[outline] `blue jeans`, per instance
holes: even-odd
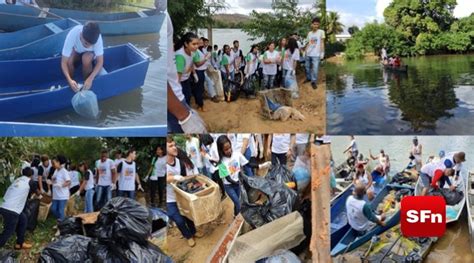
[[[243,167],[244,169],[245,176],[246,175],[252,177],[254,176],[253,171],[249,164],[248,164]],[[244,157],[248,160],[250,160],[251,156],[251,152],[250,147],[248,147],[244,154]]]
[[[17,240],[16,244],[20,245],[24,243],[24,238],[26,231],[27,227],[28,219],[25,213],[18,214],[12,211],[6,209],[0,208],[0,213],[3,219],[3,230],[0,236],[0,248],[4,247],[7,242],[15,231],[17,235]]]
[[[125,197],[127,197],[131,199],[135,199],[135,191],[118,191],[118,196]]]
[[[224,184],[225,191],[229,197],[230,197],[234,204],[234,216],[237,216],[240,212],[240,185],[228,184]]]
[[[214,85],[215,85],[211,78],[210,79],[206,73],[205,76],[205,84],[207,91],[208,95],[212,98],[216,96],[217,95],[215,89]]]
[[[306,69],[306,76],[307,80],[312,82],[313,83],[317,83],[318,79],[319,66],[320,62],[320,57],[313,57],[307,56],[306,59],[305,67]]]
[[[93,188],[88,190],[87,189],[85,196],[85,208],[84,212],[87,213],[95,212],[94,211],[93,200],[94,194],[95,192]]]
[[[179,210],[176,202],[170,202],[172,203],[167,203],[167,211],[168,215],[176,224],[178,228],[184,237],[184,238],[189,239],[193,237],[196,233],[196,229],[194,223],[189,219],[183,216],[179,213]]]
[[[168,133],[184,133],[178,120],[173,114],[168,111],[167,114],[167,124]],[[191,109],[189,105],[187,104],[185,100],[182,100],[181,103],[189,110]]]
[[[104,186],[98,185],[96,189],[97,189],[96,197],[96,201],[99,211],[112,197],[112,195],[111,186]]]
[[[264,89],[272,89],[274,87],[275,75],[265,75],[264,73],[263,84]]]
[[[68,200],[53,200],[52,203],[51,207],[51,211],[55,217],[59,220],[63,220],[65,217],[65,208]]]

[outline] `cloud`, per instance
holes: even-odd
[[[463,17],[465,17],[471,15],[474,11],[474,2],[471,0],[457,0],[458,5],[456,7],[454,11],[454,16],[458,18]]]
[[[393,1],[391,0],[376,0],[376,7],[375,5],[376,16],[379,21],[383,21],[384,17],[383,15],[385,8],[389,6],[389,4]]]

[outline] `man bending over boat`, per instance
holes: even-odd
[[[346,208],[347,216],[349,224],[359,235],[363,235],[374,226],[377,224],[381,226],[385,226],[385,215],[375,215],[370,206],[369,203],[364,200],[364,197],[366,193],[366,186],[362,183],[356,183],[352,196],[349,196],[346,202]]]
[[[103,47],[103,43],[98,24],[94,22],[88,22],[84,25],[79,25],[74,27],[68,34],[65,41],[62,52],[61,68],[66,78],[71,89],[75,92],[81,91],[77,82],[74,78],[75,67],[82,64],[82,73],[84,82],[83,89],[87,90],[90,89],[95,78],[102,69],[104,60],[103,56],[104,52]]]
[[[442,163],[436,162],[431,162],[423,166],[420,171],[421,183],[422,188],[421,196],[425,196],[428,192],[430,188],[436,189],[440,187],[443,187],[445,182],[447,182],[451,190],[455,190],[456,186],[451,184],[449,177],[454,175],[454,169],[451,168],[451,164],[446,159]],[[437,185],[439,181],[439,186]]]

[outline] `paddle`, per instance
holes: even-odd
[[[28,7],[36,9],[47,14],[60,19],[64,19],[64,18],[60,16],[45,10],[37,6],[25,3],[22,4]]]

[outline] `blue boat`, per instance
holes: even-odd
[[[336,199],[332,200],[331,205],[331,249],[335,247],[336,245],[342,238],[349,229],[350,227],[347,220],[346,209],[346,201],[349,196],[352,195],[354,187],[352,183],[349,187],[345,189]]]
[[[71,100],[75,93],[69,86],[61,70],[61,57],[52,57],[54,58],[7,61],[0,61],[0,106],[1,112],[0,121],[13,121],[25,117],[72,107]],[[104,70],[95,78],[91,89],[97,96],[97,100],[102,100],[122,94],[133,89],[141,87],[144,83],[149,64],[149,57],[143,53],[131,44],[127,44],[104,49]],[[81,67],[77,67],[74,78],[79,84],[83,82],[82,78]]]
[[[0,29],[6,31],[15,31],[39,25],[53,22],[63,18],[71,18],[82,23],[89,21],[94,21],[98,23],[103,35],[132,35],[139,34],[158,33],[165,18],[165,14],[161,13],[156,10],[149,10],[134,12],[110,13],[105,13],[91,12],[50,8],[43,8],[44,11],[30,7],[18,5],[0,5]]]
[[[398,224],[400,220],[400,212],[398,209],[395,213],[385,220],[385,226],[381,226],[377,225],[375,226],[362,236],[358,236],[355,230],[349,228],[339,242],[332,248],[331,252],[331,256],[336,256],[340,254],[348,252],[353,250],[370,240],[372,236],[381,234],[387,230]],[[370,204],[372,210],[376,210],[379,204],[383,202],[385,197],[389,194],[391,190],[395,190],[408,189],[411,195],[413,195],[414,189],[413,187],[398,185],[392,185],[390,184],[385,186]]]
[[[40,25],[26,29],[9,33],[4,33],[0,34],[0,60],[15,60],[41,58],[52,57],[60,54],[66,37],[70,30],[81,23],[71,19],[63,19]]]
[[[135,126],[129,127],[96,127],[76,126],[56,124],[32,123],[6,122],[0,122],[0,137],[49,137],[53,136],[66,137],[164,137],[167,133],[166,125]]]

